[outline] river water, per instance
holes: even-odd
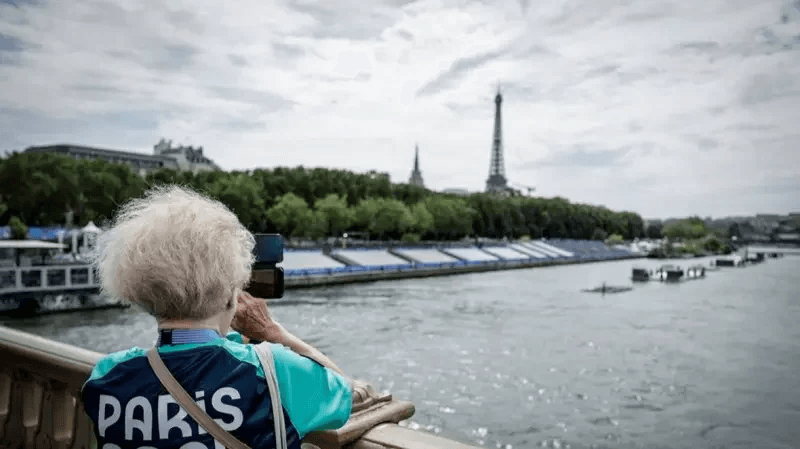
[[[408,425],[471,444],[507,448],[800,448],[800,257],[790,256],[743,268],[729,268],[709,273],[705,279],[673,284],[649,283],[625,293],[603,295],[579,292],[604,282],[614,285],[628,285],[632,265],[659,266],[657,261],[624,261],[383,282],[287,292],[286,298],[270,303],[274,314],[284,326],[328,354],[344,371],[416,404],[417,412]],[[2,322],[12,327],[98,351],[115,351],[134,345],[150,347],[155,337],[155,320],[134,309],[84,312]]]

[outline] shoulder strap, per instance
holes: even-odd
[[[254,346],[263,367],[272,402],[274,429],[276,441],[276,449],[288,449],[285,423],[279,387],[278,387],[274,360],[269,342],[264,342]]]
[[[229,449],[250,449],[248,446],[223,429],[200,408],[183,388],[169,371],[155,348],[151,348],[148,352],[147,357],[151,367],[162,384],[173,397],[196,422],[200,425],[219,442]]]

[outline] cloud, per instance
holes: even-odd
[[[630,151],[630,148],[612,149],[614,150],[603,149],[591,151],[581,148],[562,153],[558,153],[549,158],[532,163],[522,164],[522,168],[533,166],[563,166],[571,168],[595,167],[605,167],[617,165],[622,157]]]
[[[428,82],[419,89],[417,96],[424,96],[434,94],[460,81],[462,77],[470,71],[480,67],[491,61],[504,55],[508,50],[504,48],[498,49],[458,59],[451,64],[446,70],[438,75],[432,80]]]
[[[318,39],[333,38],[340,38],[358,40],[364,40],[378,37],[382,31],[392,25],[401,13],[398,9],[382,4],[374,5],[370,8],[364,8],[363,2],[359,0],[349,0],[326,4],[312,0],[290,0],[288,3],[290,8],[313,17],[318,25],[311,30],[311,36]],[[403,2],[398,2],[397,6],[401,6]]]
[[[508,177],[517,184],[535,185],[539,194],[636,211],[646,216],[717,215],[800,210],[794,179],[800,179],[800,134],[795,130],[800,101],[800,13],[796,1],[656,3],[645,0],[496,0],[357,1],[263,0],[206,3],[200,9],[191,1],[122,3],[109,0],[72,1],[0,1],[0,130],[4,151],[58,141],[149,153],[160,137],[205,147],[205,152],[225,169],[248,169],[261,166],[302,165],[388,172],[395,181],[407,181],[418,141],[424,179],[431,188],[464,187],[481,191],[488,175],[496,88],[502,86],[504,150]]]
[[[5,52],[17,52],[21,51],[24,47],[21,40],[12,36],[9,36],[0,34],[0,51]]]

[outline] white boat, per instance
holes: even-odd
[[[664,282],[676,282],[681,280],[684,275],[684,271],[679,267],[674,265],[669,264],[667,265],[663,265],[655,271],[655,279]]]
[[[33,314],[71,310],[78,310],[123,305],[99,296],[100,286],[91,264],[84,261],[77,261],[68,255],[57,253],[65,247],[61,244],[31,240],[0,240],[0,313],[14,313]]]

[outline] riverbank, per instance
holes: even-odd
[[[411,247],[340,249],[323,251],[317,250],[287,250],[284,256],[285,288],[292,289],[387,280],[444,276],[481,272],[519,269],[640,258],[644,255],[621,249],[608,247],[601,242],[565,240],[512,242],[503,245],[482,246],[466,245],[439,247]]]
[[[332,271],[326,274],[285,276],[285,289],[299,289],[331,285],[349,284],[413,278],[420,278],[475,273],[482,272],[565,265],[580,264],[606,261],[610,259],[597,259],[595,260],[560,260],[515,262],[511,261],[470,264],[459,265],[459,264],[444,265],[436,267],[417,267],[411,266],[356,272],[340,272]],[[625,257],[618,257],[613,260],[635,259],[643,258],[643,255],[633,255]]]

